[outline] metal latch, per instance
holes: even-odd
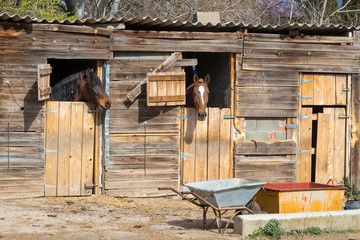
[[[299,116],[299,120],[306,119],[310,119],[313,117],[311,116],[305,116],[300,114]]]
[[[298,124],[286,124],[285,127],[287,129],[293,129],[298,128]]]
[[[348,88],[344,87],[342,90],[343,92],[347,92],[350,91],[350,88]]]
[[[338,118],[341,119],[348,119],[349,117],[349,116],[342,114],[338,115]]]

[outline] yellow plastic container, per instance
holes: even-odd
[[[308,212],[333,211],[342,210],[342,206],[344,199],[345,187],[341,187],[330,185],[308,182],[303,182],[301,183],[272,183],[264,185],[262,189],[256,194],[256,201],[259,205],[262,211],[269,213],[289,213]]]

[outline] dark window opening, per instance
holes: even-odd
[[[196,74],[201,78],[205,78],[206,74],[210,74],[210,81],[208,86],[210,91],[208,107],[230,108],[230,97],[231,93],[230,88],[230,78],[229,57],[229,53],[183,53],[183,59],[192,59],[196,58],[198,60],[198,64],[195,68]],[[193,82],[193,67],[185,67],[186,75],[186,87],[190,86]],[[193,103],[187,96],[186,107],[193,107]]]
[[[48,59],[48,64],[50,64],[52,68],[52,72],[50,76],[50,86],[53,86],[59,82],[66,77],[76,73],[84,70],[88,68],[93,68],[96,72],[97,64],[97,60],[92,60],[74,59],[68,60],[70,59]]]

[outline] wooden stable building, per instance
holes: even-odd
[[[97,194],[132,197],[164,195],[156,187],[166,186],[179,188],[187,182],[236,177],[272,182],[314,181],[324,183],[331,179],[340,184],[348,176],[354,184],[360,185],[360,105],[360,86],[359,71],[360,41],[358,29],[339,26],[314,26],[294,24],[277,26],[248,25],[231,23],[221,24],[183,23],[146,18],[124,19],[92,19],[58,22],[1,14],[0,22],[0,198],[46,196],[75,196]],[[57,102],[48,100],[52,86],[62,78],[87,67],[95,68],[112,100],[111,110],[99,114],[90,104],[78,102]],[[197,121],[195,108],[186,99],[186,87],[191,84],[194,71],[203,78],[208,72],[211,77],[209,85],[210,92],[206,121]]]

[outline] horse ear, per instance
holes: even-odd
[[[208,84],[210,81],[210,76],[208,73],[205,77],[205,82]]]
[[[87,78],[91,75],[90,74],[91,71],[89,67],[87,70],[86,68],[85,75]]]
[[[193,79],[194,83],[196,83],[199,79],[197,74],[194,74]]]

